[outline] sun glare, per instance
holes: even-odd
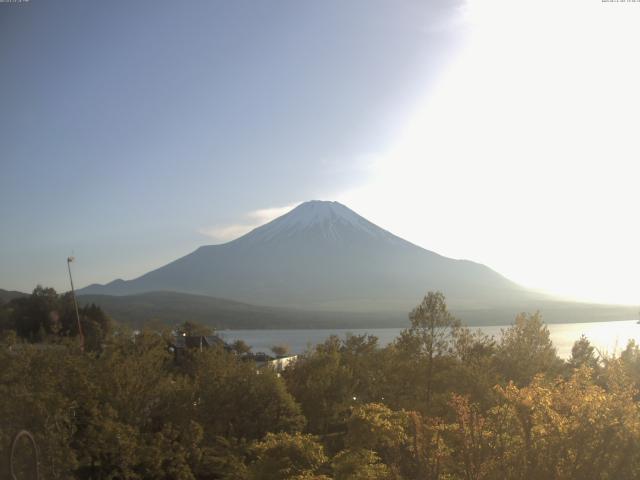
[[[637,171],[640,150],[637,143],[640,74],[636,50],[640,39],[638,6],[573,1],[533,2],[471,1],[462,12],[470,40],[417,109],[395,146],[374,162],[370,183],[344,196],[350,203],[396,233],[442,254],[473,259],[487,264],[519,283],[576,299],[636,304],[640,297],[635,280],[640,272]],[[397,209],[411,205],[413,215],[397,215]]]

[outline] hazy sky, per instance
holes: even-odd
[[[74,253],[77,285],[134,277],[205,244],[225,241],[307,199],[338,199],[376,223],[417,244],[449,256],[480,261],[522,284],[577,298],[640,304],[639,154],[640,66],[637,55],[640,4],[577,0],[371,1],[274,2],[32,1],[0,7],[0,288],[30,290],[37,283],[67,289],[65,256]]]

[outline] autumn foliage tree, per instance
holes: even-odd
[[[0,342],[0,457],[7,458],[11,437],[21,429],[32,431],[40,449],[42,477],[50,479],[309,480],[574,480],[632,480],[640,478],[640,347],[633,341],[617,356],[600,356],[585,337],[577,341],[568,360],[559,359],[540,314],[521,315],[497,339],[460,326],[447,309],[443,294],[429,293],[410,315],[411,324],[394,343],[382,347],[372,335],[333,336],[305,352],[283,373],[253,363],[252,356],[218,346],[190,351],[179,362],[171,350],[175,340],[170,331],[144,330],[135,334],[113,326],[98,306],[82,308],[82,321],[95,323],[95,342],[82,353],[66,311],[68,299],[48,289],[37,289],[32,296],[0,306]],[[181,332],[204,333],[199,324],[184,324]]]

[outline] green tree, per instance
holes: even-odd
[[[345,440],[345,444],[354,449],[374,450],[385,456],[390,452],[399,448],[408,439],[405,431],[407,424],[407,418],[404,412],[397,412],[390,409],[385,405],[377,403],[371,403],[354,407],[350,417],[347,422],[347,432]]]
[[[387,480],[398,477],[393,476],[388,467],[381,461],[379,457],[374,451],[361,449],[359,450],[345,450],[337,454],[334,458],[332,464],[333,472],[335,480]]]
[[[0,332],[0,343],[6,346],[10,351],[18,342],[18,338],[17,333],[13,330],[5,330]]]
[[[28,297],[15,298],[9,302],[11,309],[11,321],[15,327],[19,336],[32,342],[43,341],[47,334],[52,333],[51,328],[51,321],[58,315],[51,315],[60,311],[60,299],[54,288],[45,288],[38,285]]]
[[[248,474],[248,468],[245,462],[249,448],[246,442],[232,437],[227,437],[217,436],[205,444],[201,450],[202,454],[200,461],[195,470],[196,477],[200,480],[218,479],[235,480],[247,480]]]
[[[175,329],[177,335],[182,336],[209,336],[214,334],[214,329],[208,326],[203,325],[196,322],[190,321],[186,321],[181,324]]]
[[[543,373],[553,376],[560,373],[562,364],[551,341],[549,331],[542,321],[541,315],[537,312],[531,316],[524,313],[517,316],[513,325],[507,329],[502,331],[502,336],[496,355],[497,366],[504,377],[520,386],[528,384],[536,374]]]
[[[400,356],[398,374],[416,374],[420,380],[413,378],[408,379],[405,384],[405,389],[409,389],[409,397],[418,395],[418,403],[424,401],[425,408],[429,409],[433,398],[435,377],[443,373],[442,361],[451,351],[454,334],[461,324],[448,310],[444,295],[440,292],[428,292],[419,305],[413,309],[409,316],[412,325],[402,332],[396,343],[397,352]],[[409,407],[417,406],[409,404]]]
[[[343,363],[340,338],[332,336],[313,350],[303,355],[290,367],[283,374],[289,390],[302,407],[302,411],[308,421],[308,431],[315,434],[324,434],[329,432],[342,430],[350,409],[357,400],[353,371]]]
[[[275,434],[269,432],[263,440],[256,443],[252,449],[255,459],[251,465],[250,470],[251,474],[250,478],[255,480],[292,479],[310,478],[318,473],[319,468],[328,461],[323,448],[316,438],[310,435],[281,433]]]
[[[239,355],[241,355],[248,354],[251,350],[253,348],[244,341],[240,339],[236,339],[231,345],[231,349]]]
[[[497,345],[493,337],[488,336],[480,331],[472,331],[468,328],[460,328],[454,333],[453,349],[452,353],[456,361],[450,372],[446,386],[448,391],[461,395],[467,396],[474,402],[478,402],[484,407],[488,407],[495,402],[496,396],[493,387],[500,382],[500,375],[496,367],[496,359]]]
[[[195,417],[204,428],[205,438],[209,441],[218,436],[239,438],[253,440],[261,438],[268,432],[298,432],[304,427],[305,421],[299,406],[286,388],[284,381],[271,369],[258,369],[253,361],[245,361],[221,349],[208,349],[195,355],[194,382],[198,397],[194,399]]]
[[[386,376],[388,372],[384,367],[386,353],[380,349],[377,337],[365,334],[361,335],[347,334],[340,347],[341,364],[350,372],[352,384],[351,390],[359,403],[384,402],[385,394],[388,384]]]
[[[599,369],[599,361],[594,348],[589,341],[584,335],[581,335],[580,339],[574,342],[571,352],[571,356],[567,364],[573,369],[577,369],[585,365],[595,371]]]
[[[408,424],[408,418],[403,411],[398,412],[393,411],[383,404],[371,403],[355,407],[347,423],[347,433],[345,439],[345,446],[352,455],[346,455],[344,460],[350,460],[369,458],[369,467],[375,471],[382,471],[379,464],[391,466],[391,471],[388,467],[384,468],[395,476],[399,476],[399,465],[403,463],[403,455],[408,439],[406,431]],[[374,458],[367,452],[375,452],[375,457],[380,461],[370,461]]]
[[[30,296],[13,299],[7,307],[8,315],[8,323],[14,327],[18,336],[31,342],[41,342],[51,340],[57,341],[62,337],[76,337],[78,333],[78,321],[71,292],[59,296],[54,289],[37,286]],[[92,304],[79,309],[80,320],[85,338],[85,345],[89,351],[99,351],[111,329],[112,322],[99,306]]]
[[[290,350],[290,349],[287,345],[281,344],[283,345],[275,345],[271,347],[271,351],[277,356],[284,356],[288,354]]]
[[[15,332],[15,325],[11,317],[9,305],[5,303],[1,298],[0,301],[0,333],[11,330]]]

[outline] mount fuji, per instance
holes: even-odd
[[[504,309],[515,312],[540,307],[540,302],[549,299],[519,286],[487,267],[471,261],[447,258],[413,244],[377,226],[338,202],[310,201],[298,206],[282,216],[228,243],[201,247],[190,254],[130,281],[116,280],[105,285],[91,285],[81,290],[79,294],[128,295],[148,292],[167,291],[204,295],[260,305],[318,311],[369,312],[408,312],[428,290],[439,290],[444,293],[451,308],[458,311],[472,311]]]

